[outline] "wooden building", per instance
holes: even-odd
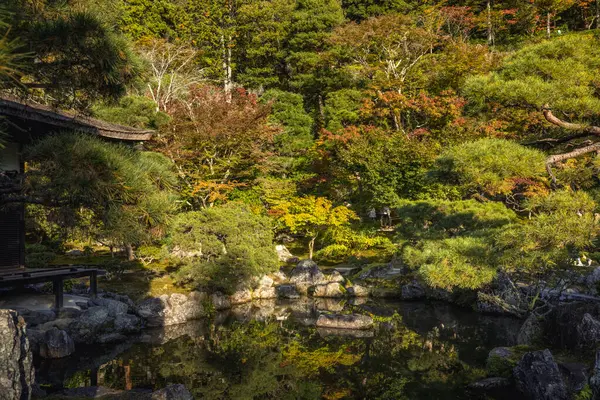
[[[109,141],[117,141],[134,143],[148,140],[152,137],[153,131],[130,128],[62,111],[58,111],[48,107],[22,101],[9,97],[0,97],[0,123],[2,127],[4,148],[0,149],[0,197],[12,187],[17,185],[23,174],[25,161],[22,156],[23,147],[45,136],[58,132],[73,131],[98,136]],[[24,204],[4,204],[0,203],[0,286],[5,286],[9,281],[29,282],[48,275],[48,270],[40,271],[26,271],[25,266],[25,243]],[[77,274],[81,277],[82,270],[68,272],[68,267],[63,275],[71,277]]]

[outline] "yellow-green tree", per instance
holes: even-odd
[[[303,197],[292,198],[291,200],[282,202],[272,209],[273,214],[278,215],[278,221],[284,225],[292,234],[298,234],[303,235],[309,238],[309,259],[313,258],[314,247],[317,237],[322,233],[329,229],[333,229],[348,225],[353,220],[358,219],[358,216],[346,206],[340,206],[334,207],[331,201],[323,197],[307,196]]]

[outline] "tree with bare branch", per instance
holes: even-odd
[[[203,69],[199,68],[195,62],[197,52],[192,48],[184,44],[176,43],[171,43],[165,40],[159,39],[154,39],[141,44],[140,49],[142,54],[150,65],[151,77],[147,84],[148,93],[156,104],[156,111],[166,112],[173,101],[185,95],[192,86],[201,82],[204,78],[204,73]]]

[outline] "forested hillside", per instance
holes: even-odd
[[[112,249],[128,248],[130,257],[169,271],[179,285],[213,287],[229,291],[241,280],[279,268],[272,244],[285,243],[298,256],[310,256],[325,264],[359,265],[394,262],[431,286],[446,289],[480,289],[491,283],[500,270],[519,280],[555,280],[579,265],[600,261],[598,242],[599,161],[600,108],[600,4],[596,1],[554,0],[465,1],[337,0],[6,0],[1,13],[0,70],[3,93],[125,125],[157,130],[143,153],[83,136],[56,135],[26,149],[27,169],[20,192],[0,197],[0,204],[29,202],[30,262],[47,262],[68,243],[102,244]]]

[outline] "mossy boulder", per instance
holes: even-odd
[[[491,350],[488,356],[486,364],[486,371],[488,376],[493,377],[497,377],[512,378],[513,370],[521,358],[530,348],[526,346],[515,346],[513,347],[497,347]]]

